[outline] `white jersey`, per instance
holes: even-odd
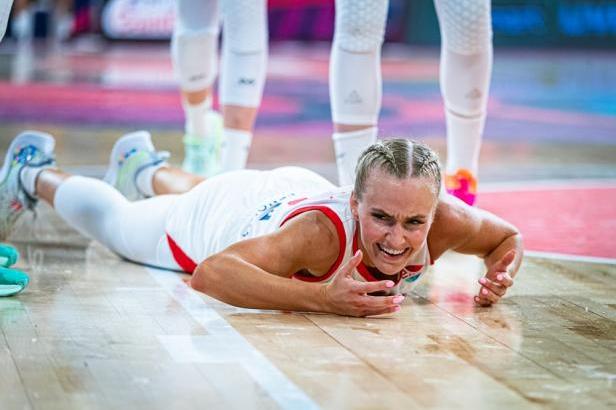
[[[315,210],[323,212],[336,227],[341,251],[336,261],[325,275],[318,277],[307,274],[296,273],[293,278],[306,281],[319,282],[331,280],[335,271],[353,255],[358,248],[357,239],[357,227],[350,208],[351,187],[338,188],[320,176],[306,169],[295,167],[286,167],[268,171],[243,170],[224,174],[207,180],[177,199],[168,216],[166,226],[167,239],[173,255],[180,267],[191,273],[199,262],[237,242],[271,233],[278,229],[288,220],[304,212]],[[397,285],[392,291],[406,293],[431,263],[426,245],[417,252],[408,266],[393,279]],[[368,281],[378,280],[368,267],[360,264],[353,274],[357,280]]]

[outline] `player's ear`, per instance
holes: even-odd
[[[355,220],[359,220],[358,213],[358,211],[359,201],[355,192],[356,191],[353,191],[350,197],[350,206],[353,217]]]

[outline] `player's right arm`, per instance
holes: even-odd
[[[323,312],[354,316],[369,316],[399,311],[400,296],[367,296],[368,293],[385,290],[394,285],[392,281],[362,282],[352,279],[352,271],[361,260],[361,252],[339,268],[333,280],[327,284],[290,280],[292,274],[305,269],[318,276],[325,273],[335,262],[340,251],[335,227],[327,217],[317,210],[293,218],[279,230],[271,234],[239,242],[201,262],[193,274],[190,285],[195,289],[231,305],[248,308]]]

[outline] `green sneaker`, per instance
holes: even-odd
[[[6,244],[0,244],[0,297],[14,295],[22,291],[30,281],[28,275],[21,271],[14,269],[9,269],[9,267],[16,263],[19,257],[18,251],[10,245]]]
[[[220,172],[221,164],[221,148],[224,136],[223,129],[224,131],[222,115],[215,111],[208,111],[206,121],[208,130],[207,132],[208,138],[201,138],[186,134],[183,139],[185,150],[185,156],[182,167],[183,170],[190,173],[207,177],[213,176]]]
[[[128,199],[133,201],[149,197],[139,189],[137,182],[137,178],[140,172],[150,167],[157,167],[165,165],[169,155],[167,151],[157,152],[151,141],[151,137],[149,133],[145,131],[140,131],[132,133],[126,134],[115,143],[110,156],[109,166],[105,176],[104,181],[113,186]]]
[[[15,264],[19,258],[19,253],[16,248],[8,244],[0,244],[0,267],[4,267],[7,268]]]

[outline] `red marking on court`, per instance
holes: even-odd
[[[480,192],[478,196],[478,206],[502,217],[517,226],[524,236],[525,250],[609,258],[616,258],[616,187],[611,187],[574,188],[568,189],[558,188],[519,190],[507,192]]]

